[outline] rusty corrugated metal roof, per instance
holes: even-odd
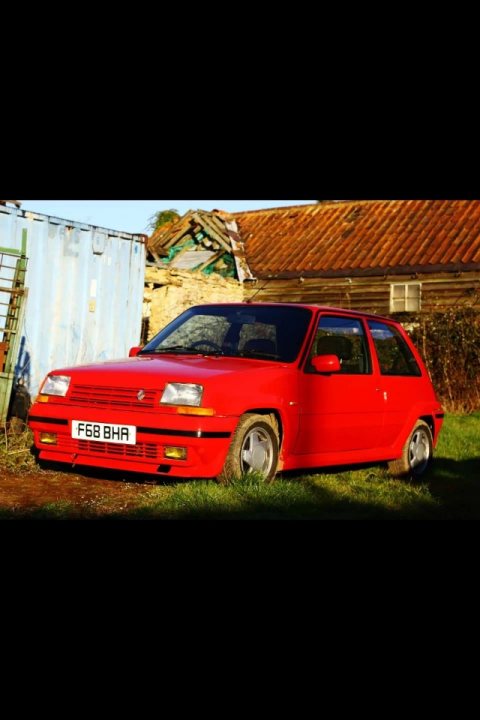
[[[315,204],[233,213],[242,239],[245,244],[246,259],[253,275],[259,278],[306,276],[382,275],[389,272],[437,272],[448,270],[480,269],[480,200],[369,200],[365,201],[328,201]]]

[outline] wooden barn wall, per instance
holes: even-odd
[[[200,272],[174,270],[146,267],[143,320],[145,329],[144,342],[150,339],[162,328],[187,308],[197,304],[244,301],[312,303],[360,310],[386,315],[390,314],[390,287],[391,283],[420,282],[422,286],[422,312],[443,311],[449,307],[473,307],[480,311],[480,273],[462,273],[459,277],[446,273],[437,275],[427,274],[416,277],[401,275],[391,275],[386,278],[352,278],[350,283],[344,278],[323,279],[319,278],[263,280],[241,283],[236,280],[222,277],[213,273],[208,276]]]
[[[440,311],[453,306],[474,307],[480,311],[480,272],[462,273],[457,277],[453,274],[445,273],[436,275],[425,274],[414,277],[403,275],[389,275],[387,279],[382,277],[376,278],[307,278],[260,280],[245,285],[244,299],[265,302],[285,302],[314,303],[384,314],[390,314],[390,285],[394,283],[420,282],[422,298],[421,310],[425,312]]]

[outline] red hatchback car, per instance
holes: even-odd
[[[128,359],[54,370],[46,378],[28,416],[40,459],[175,477],[217,478],[221,483],[255,470],[270,482],[278,471],[386,461],[394,475],[421,476],[429,466],[443,421],[443,413],[422,360],[401,325],[387,318],[338,308],[291,304],[243,303],[195,306],[181,314],[143,348],[132,348]]]

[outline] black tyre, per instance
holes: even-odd
[[[246,414],[240,420],[232,439],[229,451],[221,475],[216,479],[223,484],[228,484],[232,479],[236,479],[248,474],[257,473],[263,476],[265,482],[272,482],[277,471],[279,448],[278,429],[275,419],[268,415]]]
[[[419,478],[423,476],[429,468],[433,458],[433,443],[432,434],[430,428],[426,422],[418,420],[404,447],[400,458],[388,463],[388,467],[390,474],[399,477],[406,477]]]

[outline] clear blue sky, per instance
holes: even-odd
[[[181,216],[190,209],[198,209],[207,210],[219,209],[229,212],[236,212],[259,209],[312,203],[316,200],[22,200],[21,209],[34,212],[130,233],[139,233],[150,232],[148,228],[149,219],[157,210],[176,209]]]

